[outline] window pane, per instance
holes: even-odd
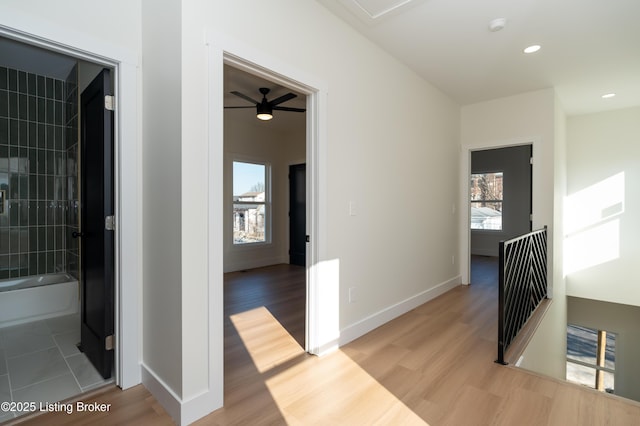
[[[234,244],[246,244],[266,241],[266,173],[266,165],[260,164],[240,162],[233,162],[233,234]]]
[[[596,370],[593,368],[569,362],[567,362],[566,369],[566,380],[575,383],[587,386],[591,388],[595,388],[595,376]]]
[[[597,342],[597,331],[588,328],[572,325],[567,325],[567,358],[576,360],[591,364],[596,366]]]
[[[596,375],[596,369],[567,361],[566,368],[566,380],[575,383],[595,389]],[[614,393],[614,374],[607,371],[603,372],[604,384],[604,391],[608,393]]]
[[[494,173],[471,174],[471,229],[502,230],[502,211],[503,189],[503,172],[496,172]]]
[[[613,370],[615,369],[615,334],[613,333],[607,332],[606,346],[605,353],[605,367],[609,368]],[[606,379],[605,382],[606,384]]]
[[[265,236],[265,205],[234,204],[233,221],[234,219],[234,244],[242,244],[260,242],[266,241]]]
[[[500,230],[502,229],[502,202],[497,202],[471,201],[471,229]]]
[[[495,173],[489,173],[471,174],[471,200],[473,201],[488,200],[499,201],[503,200],[503,172],[497,172]]]
[[[265,176],[266,166],[262,164],[239,162],[233,162],[233,187],[234,201],[238,195],[238,197],[245,195],[248,193],[264,193],[265,189]]]
[[[596,370],[603,368],[597,366],[598,340],[599,331],[594,329],[573,325],[567,325],[567,380],[596,388]],[[604,363],[604,368],[609,368],[613,370],[615,367],[615,333],[603,332],[606,333],[606,339],[604,343],[605,356]],[[601,370],[604,390],[610,393],[614,393],[614,374],[606,371]],[[593,365],[592,367],[574,363],[574,361]]]
[[[605,392],[610,393],[614,393],[614,373],[604,372],[604,388]]]

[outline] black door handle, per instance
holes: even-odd
[[[72,237],[75,238],[79,238],[84,236],[84,234],[80,232],[74,231],[72,233]]]

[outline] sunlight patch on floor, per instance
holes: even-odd
[[[266,307],[262,306],[251,310],[230,316],[232,322],[259,372],[263,373],[306,352],[291,335],[287,332]]]
[[[273,400],[288,424],[351,424],[355,421],[361,424],[429,425],[345,354],[339,351],[320,357],[299,357],[304,351],[271,314],[266,308],[262,307],[231,316],[231,320],[258,370],[262,375]],[[272,369],[292,360],[290,367],[279,371]]]

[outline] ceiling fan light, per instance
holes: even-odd
[[[271,120],[273,117],[272,113],[272,109],[265,100],[261,103],[256,105],[257,113],[257,118],[264,121]]]

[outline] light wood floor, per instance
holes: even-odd
[[[254,295],[248,297],[227,288],[225,303],[228,308],[225,341],[226,360],[225,407],[198,421],[196,425],[271,425],[282,424],[305,425],[563,425],[640,425],[640,404],[607,395],[510,367],[495,365],[497,324],[496,290],[490,267],[474,270],[471,286],[457,288],[377,329],[333,353],[320,358],[305,354],[300,343],[300,325],[295,322],[304,320],[304,311],[299,312],[301,295],[294,295],[296,286],[304,284],[303,269],[282,265],[228,276],[228,285],[236,279],[253,280]],[[85,424],[171,424],[169,417],[142,386],[125,391],[113,390],[87,399],[114,404],[109,415],[49,415],[31,420],[28,424],[66,425]],[[268,288],[267,281],[277,286],[289,288],[264,306],[256,302]],[[291,333],[276,320],[284,317]],[[268,276],[279,276],[277,280],[268,280]]]

